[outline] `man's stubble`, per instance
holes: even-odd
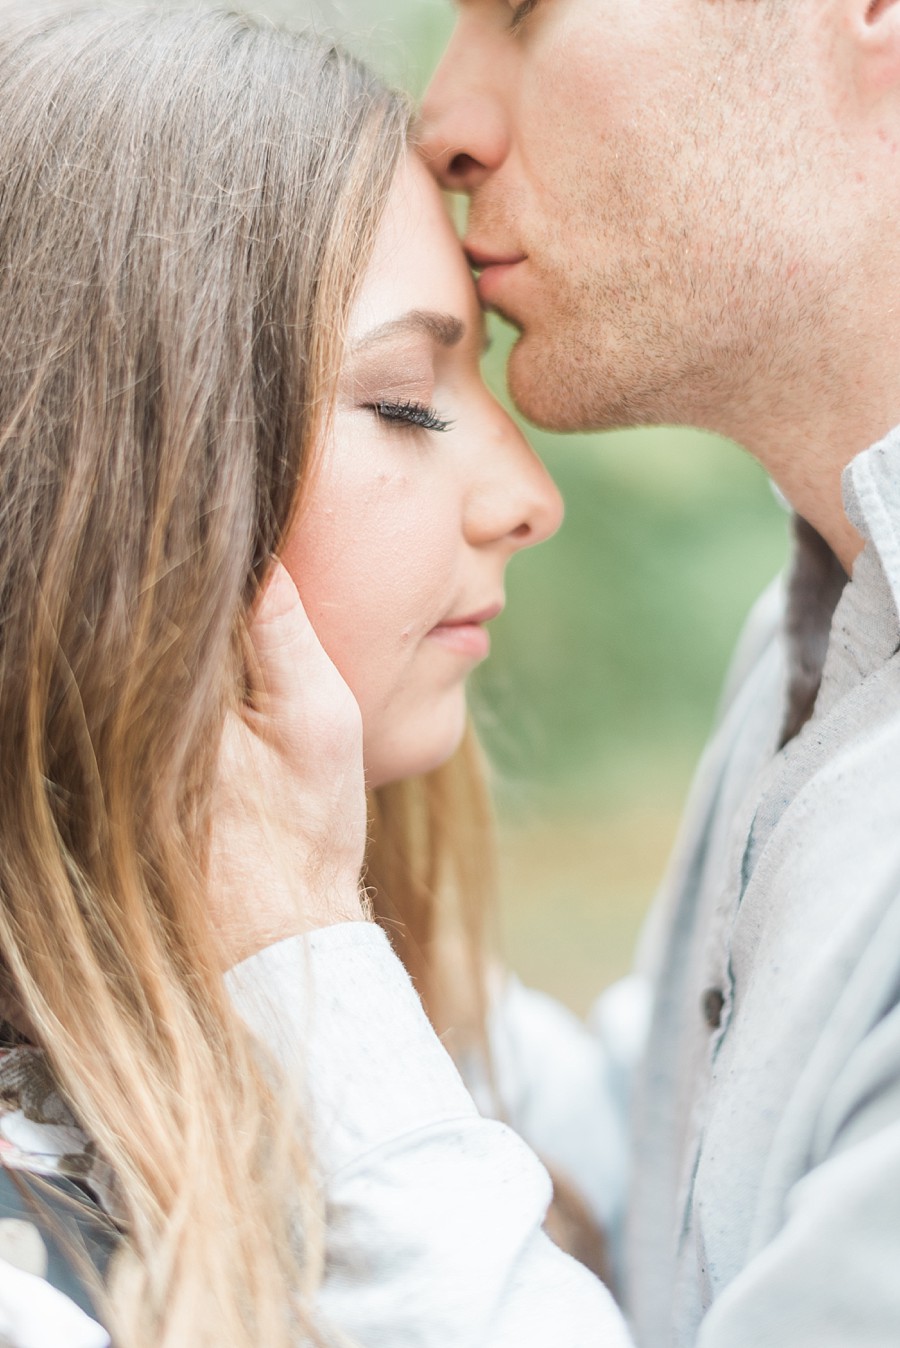
[[[827,316],[834,285],[834,241],[820,237],[816,170],[822,161],[813,137],[804,143],[803,81],[791,82],[788,38],[757,52],[744,45],[705,73],[704,87],[660,116],[641,117],[597,139],[593,164],[561,163],[559,174],[536,211],[528,200],[511,201],[496,179],[474,195],[472,214],[474,237],[500,235],[503,221],[520,220],[529,268],[523,301],[507,314],[521,332],[509,364],[509,388],[521,411],[536,424],[555,430],[601,429],[644,424],[692,424],[733,433],[737,407],[746,418],[774,398],[777,386],[804,379],[803,369],[827,367]]]

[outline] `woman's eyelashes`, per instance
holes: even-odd
[[[377,400],[368,406],[381,421],[437,432],[445,432],[451,429],[453,422],[441,417],[434,408],[426,404],[412,400]]]

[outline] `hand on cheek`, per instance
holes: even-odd
[[[214,925],[220,937],[225,968],[277,941],[313,928],[364,917],[358,886],[367,832],[361,720],[355,699],[320,645],[286,570],[276,562],[249,626],[255,666],[250,672],[250,697],[241,715],[230,715],[222,739],[213,822],[209,898]]]

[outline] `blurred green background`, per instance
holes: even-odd
[[[785,562],[789,523],[760,468],[735,446],[695,431],[664,429],[567,438],[528,431],[563,491],[568,517],[553,541],[518,558],[510,570],[508,609],[494,627],[494,656],[479,677],[473,694],[480,725],[497,772],[503,866],[502,921],[506,952],[521,975],[584,1012],[599,989],[628,968],[640,922],[663,872],[692,770],[711,725],[729,654],[751,602]],[[263,0],[264,12],[293,22],[308,20],[337,33],[392,80],[420,94],[454,22],[449,0],[302,0]],[[513,335],[496,322],[485,375],[505,399],[504,362]]]
[[[599,988],[628,969],[640,922],[663,872],[692,772],[711,725],[730,654],[749,606],[787,559],[788,518],[758,465],[734,445],[694,430],[658,429],[566,438],[528,431],[566,498],[566,521],[558,536],[539,549],[521,555],[509,570],[509,608],[495,625],[494,656],[479,678],[475,706],[497,770],[502,829],[503,935],[510,959],[524,978],[553,992],[579,1011],[585,1011]],[[502,386],[502,364],[492,350],[488,375]]]

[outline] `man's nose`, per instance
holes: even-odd
[[[442,187],[447,190],[471,192],[479,187],[504,161],[509,150],[507,122],[498,87],[487,80],[482,61],[467,60],[455,39],[450,45],[432,80],[424,100],[418,141],[421,156]]]

